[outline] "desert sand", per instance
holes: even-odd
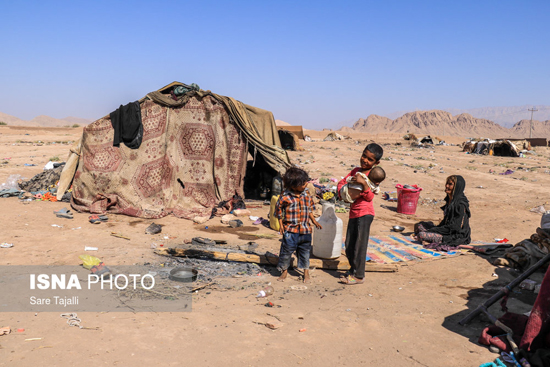
[[[230,366],[331,365],[356,366],[477,366],[497,356],[476,342],[481,332],[490,322],[481,316],[466,326],[457,325],[459,320],[518,275],[514,270],[493,266],[490,259],[473,253],[440,260],[404,263],[396,273],[368,273],[364,285],[345,286],[338,283],[339,272],[316,269],[306,290],[292,290],[291,286],[301,284],[296,272],[284,283],[276,282],[276,271],[240,277],[216,278],[216,284],[193,293],[192,312],[176,313],[87,312],[78,314],[84,326],[100,329],[92,330],[70,327],[58,313],[11,312],[2,314],[0,325],[26,329],[0,337],[0,366],[69,366],[85,364],[128,366],[226,365]],[[321,142],[326,132],[307,131],[314,141],[301,143],[305,151],[289,153],[293,162],[300,163],[315,178],[344,176],[356,165],[365,146],[371,140],[382,144],[385,150],[382,166],[388,174],[381,191],[395,191],[395,184],[416,184],[423,188],[415,216],[395,213],[396,203],[375,198],[376,215],[370,234],[382,234],[393,225],[403,225],[409,233],[414,223],[421,220],[440,221],[445,178],[452,174],[461,174],[467,182],[466,194],[470,201],[473,240],[491,241],[495,238],[508,238],[513,244],[529,237],[540,224],[540,214],[530,213],[531,208],[546,204],[550,195],[549,148],[535,148],[535,154],[520,158],[481,156],[462,153],[459,146],[438,146],[428,149],[411,148],[398,134],[353,133],[353,139],[336,142]],[[92,253],[111,265],[149,263],[157,265],[171,262],[169,258],[155,255],[150,246],[153,242],[176,248],[186,239],[199,236],[225,240],[233,247],[246,243],[237,230],[211,231],[204,229],[223,226],[217,217],[202,225],[170,216],[154,222],[163,224],[163,233],[151,236],[144,233],[151,220],[112,215],[107,223],[92,225],[86,213],[75,213],[74,219],[57,218],[52,212],[70,205],[62,202],[23,202],[16,198],[0,198],[2,227],[0,242],[14,243],[14,247],[0,249],[0,265],[78,265],[85,246],[99,247],[99,251]],[[0,134],[0,183],[15,174],[31,179],[53,156],[65,161],[71,143],[80,137],[81,128],[2,127]],[[532,292],[518,290],[508,302],[512,312],[528,312],[535,297]],[[266,299],[256,300],[255,293],[270,282],[276,291],[269,299],[277,307],[265,308]],[[276,239],[258,239],[259,251],[278,252],[280,241]],[[276,233],[244,218],[245,226],[266,234]],[[276,315],[284,325],[275,331],[257,323],[272,322]],[[267,217],[269,207],[251,210],[253,215]],[[463,138],[443,137],[449,143],[460,144]],[[124,233],[130,240],[110,236],[111,232]],[[496,305],[490,309],[497,317],[501,313]],[[516,171],[510,175],[498,175],[508,169]],[[341,213],[340,217],[347,226],[347,214]],[[542,272],[532,278],[541,280]]]

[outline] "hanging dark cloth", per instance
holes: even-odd
[[[465,185],[465,181],[462,176],[456,175],[457,181],[454,190],[452,199],[449,203],[449,196],[445,197],[446,204],[441,208],[444,212],[444,217],[439,225],[428,230],[428,232],[437,233],[443,235],[442,244],[449,246],[456,246],[464,244],[469,244],[471,241],[471,230],[469,224],[469,219],[471,215],[469,207],[469,202],[464,193]]]
[[[123,106],[122,105],[115,111],[110,114],[111,122],[114,131],[113,146],[119,147],[121,141],[128,147],[132,149],[138,149],[141,144],[143,136],[143,128],[141,116],[141,110],[139,102],[135,101]]]

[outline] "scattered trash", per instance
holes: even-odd
[[[78,230],[82,228],[80,227],[74,227],[76,228],[71,228],[71,230]]]
[[[534,281],[529,279],[526,279],[520,283],[519,287],[522,289],[529,290],[533,291],[534,290],[536,285],[537,285],[537,282]]]
[[[234,209],[233,212],[234,215],[239,216],[249,216],[251,214],[250,210],[246,209]]]
[[[92,215],[88,217],[90,223],[95,224],[101,224],[99,223],[104,222],[108,221],[108,217],[104,215],[98,216],[100,215]]]
[[[63,225],[52,224],[52,228],[53,227],[63,228]]]
[[[54,162],[53,161],[49,161],[44,167],[43,170],[51,170],[55,168],[54,166]]]
[[[162,229],[161,225],[155,224],[154,222],[148,226],[145,230],[145,233],[148,234],[157,234],[161,232],[162,230]]]
[[[0,328],[0,336],[9,334],[11,332],[11,328],[8,326],[6,327],[4,327]]]
[[[14,174],[15,175],[11,175],[7,178],[6,182],[1,184],[0,186],[0,190],[11,189],[21,190],[18,184],[18,181],[24,178],[20,175]]]
[[[67,208],[63,208],[57,211],[54,211],[54,213],[57,217],[62,218],[73,219],[73,213],[71,213]]]
[[[23,328],[19,328],[15,331],[22,333],[20,332],[25,332],[25,329]]]
[[[228,222],[228,225],[232,227],[233,228],[241,227],[243,226],[243,222],[239,219],[235,219]]]
[[[97,247],[93,247],[85,246],[84,252],[85,251],[98,251],[98,248]]]
[[[385,192],[382,194],[382,198],[385,200],[395,202],[398,200],[397,193],[396,191],[392,191],[390,192]]]
[[[154,243],[153,242],[150,246],[151,249],[153,249],[157,248],[157,245]]]
[[[303,329],[299,329],[299,332],[304,332],[308,330],[305,328],[301,328]]]
[[[539,285],[536,285],[533,291],[536,295],[537,294],[539,293],[541,288],[541,284],[537,284]]]
[[[112,231],[110,235],[118,238],[127,239],[125,240],[130,240],[130,238],[125,236],[124,235],[113,232]]]
[[[0,244],[0,248],[10,248],[14,246],[12,243],[8,243],[4,242]]]
[[[24,166],[36,166],[36,164],[33,164],[25,163]]]
[[[70,326],[76,326],[80,328],[82,328],[81,324],[80,326],[81,321],[80,317],[79,319],[76,313],[65,313],[60,315],[60,317],[68,319],[67,320],[67,324]]]
[[[221,222],[224,224],[228,224],[229,222],[229,221],[237,219],[237,217],[235,215],[231,214],[226,214],[221,217]]]
[[[304,290],[307,290],[307,286],[303,285],[293,285],[289,287],[291,288],[289,289],[302,291]]]
[[[272,295],[274,291],[273,287],[269,286],[267,286],[267,287],[259,291],[256,297],[257,298],[262,298],[267,297]]]
[[[215,246],[217,242],[209,238],[199,237],[195,237],[191,240],[191,244],[192,244],[196,246]]]
[[[4,189],[0,190],[0,197],[6,198],[8,197],[19,196],[21,193],[21,191],[17,189],[13,188],[6,188],[8,189]]]
[[[264,325],[270,329],[275,330],[280,328],[285,325],[281,322],[279,321],[275,321],[273,322],[269,322],[262,324]]]
[[[262,222],[264,221],[264,218],[263,217],[258,217],[253,223],[254,225],[258,225],[263,223]]]
[[[43,339],[41,338],[28,338],[30,339],[25,339],[25,341],[38,341]]]
[[[475,186],[477,187],[475,188],[484,189],[484,187],[480,185],[479,186]]]
[[[255,216],[249,216],[249,219],[254,222],[255,221],[259,219],[261,217]]]
[[[272,302],[268,302],[263,306],[268,307],[274,307],[274,304]]]
[[[540,206],[535,207],[531,209],[530,208],[530,212],[541,214],[545,214],[546,213],[546,209],[545,209],[544,205],[540,205]]]
[[[510,169],[509,169],[504,172],[498,174],[502,175],[509,175],[513,173],[514,173],[514,171]]]
[[[492,277],[497,277],[499,276],[495,273],[492,273]]]

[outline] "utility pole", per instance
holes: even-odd
[[[530,128],[530,136],[528,137],[532,138],[533,122],[533,113],[537,111],[539,111],[533,107],[532,109],[528,109],[528,111],[531,111],[531,115]]]

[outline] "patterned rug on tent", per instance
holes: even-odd
[[[485,249],[503,249],[512,245],[485,242],[479,241],[475,241],[467,247],[473,247],[446,252],[424,249],[420,242],[414,241],[409,236],[392,235],[390,236],[370,236],[366,260],[372,262],[383,264],[387,264],[415,260],[425,260],[451,257],[466,253],[470,250],[486,254],[490,252]],[[476,251],[475,248],[483,249],[483,251]]]

